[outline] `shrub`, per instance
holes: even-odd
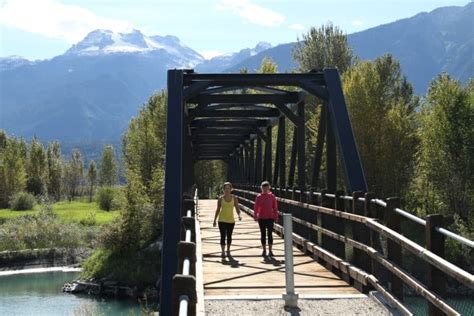
[[[35,198],[32,194],[25,192],[19,192],[13,196],[10,202],[10,208],[14,210],[32,210],[36,202]]]
[[[128,256],[124,256],[114,250],[99,248],[83,263],[83,270],[81,274],[81,278],[99,278],[107,276],[118,282],[133,285],[154,285],[159,277],[160,265],[159,267],[160,257],[160,252],[156,251],[149,251],[151,252],[141,251],[135,252]]]
[[[96,225],[97,221],[96,218],[96,212],[94,211],[89,211],[86,216],[86,217],[80,220],[80,224],[84,225],[85,226],[92,226]]]
[[[51,248],[58,247],[70,249],[80,247],[83,243],[83,231],[77,223],[65,224],[61,222],[56,214],[52,210],[50,206],[45,206],[38,214],[18,216],[9,220],[0,226],[0,251],[9,250],[35,249],[40,248]]]
[[[113,207],[113,203],[115,195],[115,190],[111,187],[101,187],[97,192],[97,194],[96,199],[99,205],[99,208],[106,211],[110,211]]]

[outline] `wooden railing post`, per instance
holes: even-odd
[[[333,248],[333,244],[334,240],[331,238],[323,234],[321,234],[321,244],[323,248],[331,252],[335,251],[334,250]],[[324,189],[321,192],[321,200],[320,204],[322,207],[326,207],[331,208],[332,206],[332,200],[325,195],[328,193],[328,190]],[[325,213],[321,214],[321,223],[323,228],[326,228],[331,229],[329,228],[330,226],[331,216]]]
[[[342,259],[344,258],[344,243],[341,242],[323,234],[322,237],[322,247]],[[338,223],[338,219],[331,215],[327,214],[321,214],[322,227],[337,233],[341,230],[336,226],[342,226],[341,223]],[[330,192],[323,190],[321,197],[321,206],[327,208],[334,209],[335,205],[334,200],[326,195]],[[332,269],[332,267],[327,267],[328,269]]]
[[[386,203],[386,215],[387,227],[398,233],[401,233],[401,215],[394,211],[394,210],[400,206],[400,202],[399,198],[395,197],[393,198],[388,198]],[[387,243],[387,255],[388,259],[400,267],[402,267],[402,249],[400,245],[388,238]],[[393,294],[401,301],[403,301],[403,283],[401,279],[391,273],[390,276],[390,289]]]
[[[314,194],[314,189],[312,186],[309,190],[308,203],[313,205],[317,205],[317,199],[315,195]],[[311,212],[311,214],[309,217],[309,221],[313,224],[318,225],[318,212]],[[314,244],[318,244],[318,235],[317,231],[311,230],[311,237],[310,241],[316,243]]]
[[[194,198],[192,197],[185,197],[182,201],[181,217],[182,216],[186,216],[186,214],[187,210],[191,210],[193,218],[195,215],[195,205]]]
[[[364,196],[365,199],[364,204],[364,215],[372,218],[376,218],[376,212],[375,205],[371,205],[371,200],[375,198],[375,194],[371,192],[367,192]],[[381,249],[380,244],[379,234],[370,228],[369,235],[369,245],[376,250],[382,253]],[[371,259],[369,262],[370,266],[368,272],[372,273],[376,278],[380,279],[380,274],[379,272],[380,268],[375,260]]]
[[[370,263],[370,258],[365,252],[360,250],[356,248],[353,248],[353,261],[355,265],[365,271],[370,273],[371,266]],[[365,225],[358,222],[354,222],[352,227],[354,240],[358,241],[366,245],[370,245],[370,232],[365,229]],[[363,192],[357,191],[352,193],[352,213],[359,215],[364,215],[364,209],[363,202],[357,201],[364,196]],[[367,292],[368,289],[358,282],[354,281],[354,285],[362,292]]]
[[[333,217],[334,222],[334,226],[331,230],[334,232],[343,236],[345,236],[345,227],[346,221],[342,218],[337,218]],[[334,205],[334,209],[345,212],[345,200],[341,197],[344,195],[344,191],[336,191],[335,196]],[[335,255],[344,260],[346,259],[345,248],[345,243],[335,239]]]
[[[296,192],[297,188],[295,185],[292,189],[292,194],[293,192],[292,199],[296,201],[300,201],[300,198],[298,193]]]
[[[442,227],[443,223],[443,216],[438,214],[428,215],[426,219],[425,233],[426,235],[426,248],[432,252],[443,258],[445,257],[445,236],[435,230],[435,227]],[[446,297],[446,277],[444,273],[430,264],[428,264],[428,289],[434,292],[438,295],[444,298]],[[429,315],[432,316],[445,315],[442,311],[429,302]]]

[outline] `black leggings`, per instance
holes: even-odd
[[[268,244],[271,245],[273,244],[273,240],[272,233],[274,221],[273,219],[259,219],[258,221],[260,229],[261,237],[261,243],[262,245],[266,245],[266,234],[268,237]]]
[[[225,245],[225,237],[227,237],[227,244],[230,245],[231,245],[232,241],[232,234],[235,224],[235,223],[218,222],[219,229],[220,233],[220,243],[221,245]]]

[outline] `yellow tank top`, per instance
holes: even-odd
[[[219,215],[218,221],[220,222],[231,223],[235,223],[234,214],[233,215],[234,202],[234,198],[232,195],[232,200],[228,203],[225,199],[223,195],[221,198],[221,209]]]

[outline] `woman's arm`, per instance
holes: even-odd
[[[273,194],[273,206],[274,216],[274,220],[277,221],[278,219],[279,214],[277,213],[279,212],[278,209],[278,205],[276,197]]]
[[[214,228],[216,225],[216,221],[218,216],[220,212],[221,206],[221,199],[219,196],[217,206],[215,213],[213,224]]]
[[[257,221],[258,219],[259,207],[260,209],[259,200],[259,196],[257,196],[255,200],[254,207],[254,220]]]
[[[239,208],[239,204],[237,196],[234,196],[234,206],[236,211],[238,215],[239,220],[243,219],[241,217],[241,212]]]

